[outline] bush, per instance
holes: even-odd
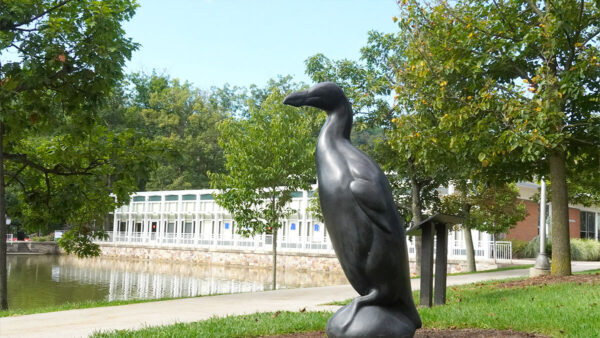
[[[587,239],[571,239],[571,260],[578,261],[600,261],[600,242],[595,240]]]
[[[34,237],[32,235],[31,240],[34,241],[38,242],[47,241],[53,241],[54,239],[53,234],[49,234],[44,236]]]
[[[512,257],[515,258],[528,258],[523,256],[523,250],[525,246],[526,246],[528,242],[526,241],[511,239],[512,247]]]
[[[536,237],[529,241],[530,242],[518,241],[516,251],[515,248],[515,243],[513,240],[513,252],[516,258],[536,258],[539,253],[539,236]],[[546,241],[546,254],[550,259],[552,252],[552,246],[550,241]]]
[[[574,238],[570,240],[571,260],[576,261],[600,261],[600,242],[595,240]],[[517,240],[511,240],[512,244],[513,258],[536,258],[539,253],[539,237],[536,237],[528,242]],[[546,253],[550,259],[552,255],[552,246],[550,241],[547,241],[546,246]]]

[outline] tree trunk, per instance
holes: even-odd
[[[565,152],[558,150],[554,150],[550,155],[549,160],[551,188],[551,201],[552,207],[551,211],[552,225],[552,249],[551,274],[562,276],[571,274],[570,239],[569,229],[568,202],[568,193],[566,179],[566,165]]]
[[[475,255],[473,242],[469,219],[470,215],[470,211],[471,205],[465,205],[463,210],[464,212],[464,218],[465,220],[463,226],[463,231],[465,243],[466,253],[467,272],[475,272],[476,268]]]
[[[474,250],[474,246],[472,238],[471,229],[467,227],[464,227],[463,230],[465,242],[466,250],[467,272],[475,272],[476,270],[475,255]]]
[[[8,299],[7,292],[8,294],[7,277],[7,256],[6,233],[6,212],[5,197],[4,174],[3,140],[4,130],[4,123],[0,121],[0,310],[8,310]]]
[[[412,220],[415,225],[420,223],[422,220],[422,205],[420,195],[421,188],[416,178],[413,174],[410,179],[411,185],[411,197],[412,201],[411,206],[412,216]],[[422,238],[421,236],[415,236],[415,269],[416,275],[421,276],[421,260]]]
[[[277,235],[278,229],[274,226],[272,233],[273,238],[272,241],[273,249],[272,247],[273,254],[273,258],[272,277],[272,289],[276,291],[276,283],[277,263]]]

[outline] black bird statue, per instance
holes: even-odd
[[[353,146],[350,141],[353,114],[350,102],[340,88],[332,82],[324,82],[316,85],[306,91],[292,93],[284,99],[284,104],[295,106],[311,106],[327,111],[328,118],[321,130],[317,143],[316,156],[319,195],[322,212],[332,244],[346,277],[360,296],[336,312],[328,322],[326,330],[328,337],[413,337],[416,329],[421,327],[421,321],[412,298],[406,242],[403,223],[395,206],[389,182],[379,166],[365,154]]]

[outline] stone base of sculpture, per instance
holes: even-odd
[[[405,316],[397,307],[376,305],[365,305],[358,308],[356,300],[338,310],[330,319],[327,324],[326,333],[328,338],[355,337],[388,337],[409,338],[413,337],[417,328],[410,319]]]

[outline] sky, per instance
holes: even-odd
[[[184,81],[188,81],[198,88],[207,89],[212,86],[221,87],[226,83],[239,86],[265,85],[269,79],[282,75],[292,75],[296,81],[311,82],[305,74],[305,59],[320,52],[331,59],[359,59],[360,48],[366,44],[368,31],[395,32],[398,28],[391,18],[399,12],[395,0],[169,0],[138,0],[140,6],[132,20],[123,25],[128,36],[141,45],[127,64],[127,72],[147,72],[156,71]]]

